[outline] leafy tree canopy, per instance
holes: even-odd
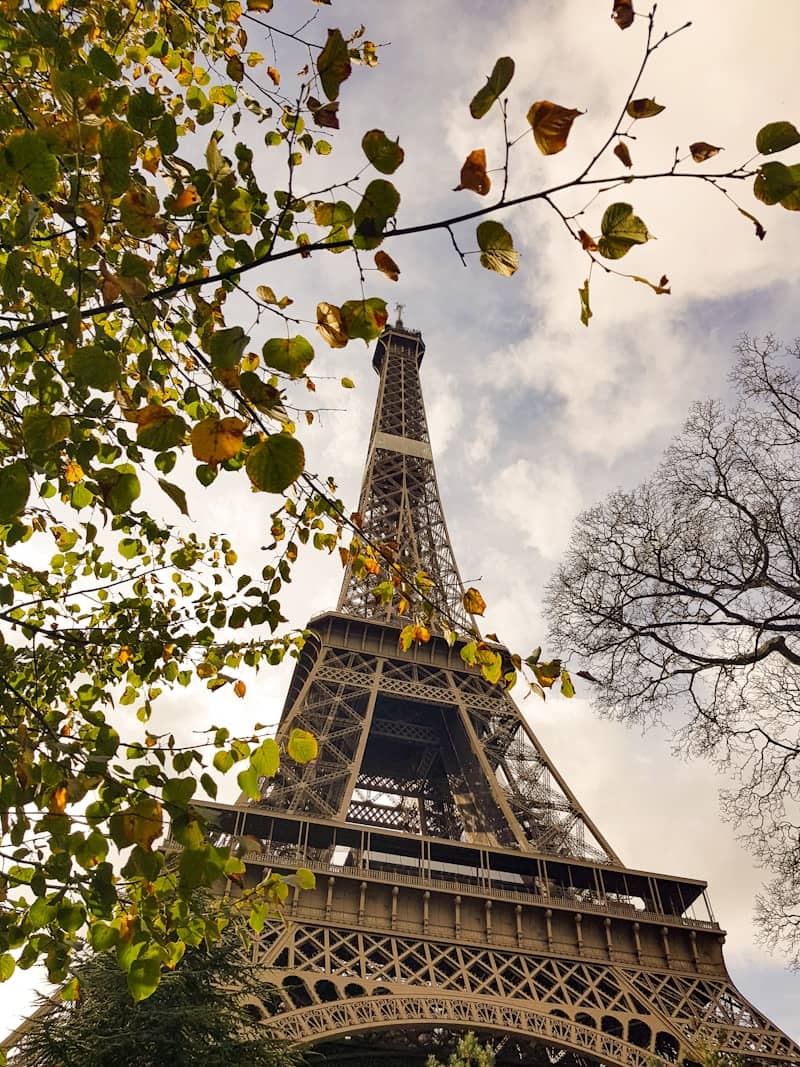
[[[491,113],[504,125],[506,154],[498,169],[477,146],[460,171],[466,209],[457,217],[399,226],[400,192],[394,180],[405,154],[390,130],[366,129],[362,143],[366,182],[331,172],[319,187],[301,176],[330,166],[342,86],[360,64],[364,80],[376,77],[378,50],[361,27],[353,33],[332,28],[318,42],[270,25],[271,0],[120,0],[0,0],[0,341],[5,348],[0,377],[0,830],[0,980],[42,958],[53,981],[63,981],[79,933],[98,949],[115,948],[136,997],[146,997],[184,950],[220,933],[217,922],[193,908],[196,888],[243,874],[237,843],[211,843],[194,803],[217,790],[216,776],[235,768],[240,789],[255,799],[281,758],[309,761],[317,752],[314,738],[294,736],[283,753],[258,723],[245,738],[213,726],[198,745],[182,746],[158,722],[158,698],[196,683],[245,696],[244,671],[297,652],[303,635],[282,631],[281,595],[304,543],[340,554],[356,573],[384,572],[375,595],[401,600],[410,619],[402,643],[429,641],[432,627],[457,640],[426,575],[408,575],[389,547],[372,544],[326,484],[308,474],[296,423],[314,420],[311,325],[332,348],[377,338],[387,320],[385,300],[365,293],[357,278],[367,260],[394,281],[401,268],[384,246],[422,229],[447,231],[458,255],[507,276],[520,266],[512,234],[493,213],[535,200],[553,213],[588,257],[579,310],[588,325],[591,270],[609,270],[651,236],[627,195],[636,181],[752,182],[762,204],[798,209],[799,167],[771,158],[800,142],[790,121],[774,122],[757,133],[757,160],[714,172],[715,145],[695,141],[662,172],[636,173],[628,144],[633,128],[655,129],[663,104],[639,94],[647,61],[679,30],[656,34],[654,18],[616,0],[612,14],[623,31],[638,23],[644,34],[642,64],[613,128],[592,157],[576,164],[573,179],[507,197],[511,152],[524,150],[503,97],[515,70],[511,57],[501,57],[467,106],[477,123]],[[251,574],[240,565],[228,532],[204,542],[180,525],[197,495],[235,477],[272,496],[270,559]],[[352,298],[335,305],[321,292],[313,324],[298,321],[279,279],[281,262],[342,254],[356,266]],[[461,656],[495,683],[511,685],[526,668],[535,690],[575,691],[559,661],[542,661],[539,653],[506,663],[475,634],[463,635]],[[581,110],[538,98],[534,86],[521,133],[545,157],[565,151]],[[181,856],[177,868],[166,872],[159,842],[167,816]],[[565,190],[585,190],[593,210],[568,216],[560,205]],[[259,891],[257,907],[280,904],[289,887],[275,878]],[[627,275],[664,296],[669,282]],[[481,594],[468,590],[469,611],[482,612]],[[761,238],[764,226],[742,207]],[[290,50],[282,63],[275,36]],[[625,183],[625,201],[610,195]]]

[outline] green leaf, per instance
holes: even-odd
[[[161,978],[161,962],[157,956],[149,954],[142,954],[131,963],[127,978],[128,988],[133,1000],[138,1003],[152,995],[159,985]]]
[[[23,511],[27,502],[30,491],[30,480],[25,465],[22,460],[17,460],[0,469],[0,522],[8,522]]]
[[[182,514],[188,517],[189,513],[188,510],[186,494],[182,488],[162,478],[158,478],[158,485],[162,490],[173,502],[178,507]]]
[[[165,803],[173,803],[185,809],[195,792],[197,783],[193,778],[185,777],[187,778],[175,778],[169,779],[163,784],[162,791],[163,799]]]
[[[504,276],[512,276],[519,267],[519,254],[514,248],[512,237],[502,224],[493,220],[486,220],[477,226],[477,238],[479,247],[481,251],[480,261],[482,266]]]
[[[584,326],[588,327],[589,321],[593,314],[590,307],[589,300],[589,278],[584,281],[583,287],[579,288],[580,305],[581,309],[580,316],[580,320]]]
[[[757,199],[768,205],[779,203],[788,210],[800,210],[800,164],[789,166],[776,161],[763,164],[760,168],[754,183],[754,194]]]
[[[98,483],[103,501],[108,509],[114,514],[122,514],[129,510],[133,502],[140,496],[141,488],[138,477],[130,470],[119,468],[106,468],[98,469],[95,476]]]
[[[561,672],[561,692],[564,697],[571,698],[575,696],[575,690],[569,674],[567,670],[563,669]]]
[[[262,348],[262,354],[265,364],[273,369],[287,374],[292,378],[301,377],[314,357],[313,347],[305,337],[299,335],[292,338],[269,339]]]
[[[362,148],[369,162],[380,172],[384,174],[392,174],[402,163],[404,159],[404,151],[399,144],[399,140],[391,141],[382,130],[374,129],[367,132],[362,139]]]
[[[16,963],[14,957],[7,952],[0,955],[0,982],[4,982],[11,978],[16,968]]]
[[[634,215],[632,205],[625,203],[614,203],[606,209],[601,224],[602,235],[598,242],[600,254],[608,259],[618,259],[624,256],[634,245],[646,243],[651,237],[644,222],[638,217]]]
[[[129,188],[131,181],[132,155],[141,138],[133,132],[129,126],[120,122],[106,122],[100,128],[100,160],[102,179],[112,197],[119,196]]]
[[[294,874],[284,876],[284,881],[287,885],[298,888],[302,890],[310,890],[316,888],[316,878],[313,872],[306,868],[298,868]]]
[[[246,461],[246,470],[252,484],[259,490],[280,494],[302,474],[305,464],[305,457],[302,445],[296,438],[286,433],[281,433],[270,435],[251,450]]]
[[[162,452],[173,448],[182,442],[187,432],[187,425],[183,418],[179,415],[171,413],[164,418],[157,419],[140,428],[137,433],[137,443],[142,447]]]
[[[223,369],[231,369],[239,364],[250,340],[239,325],[219,330],[212,334],[208,344],[208,351],[211,358],[212,367]]]
[[[766,155],[776,153],[800,143],[800,134],[794,125],[786,120],[767,124],[760,129],[756,137],[756,148],[759,153]]]
[[[71,429],[71,420],[66,415],[53,415],[34,406],[26,408],[23,412],[22,429],[26,447],[29,453],[41,452],[48,450],[68,437]]]
[[[386,301],[380,298],[369,298],[365,300],[346,301],[341,307],[340,311],[345,334],[351,339],[363,339],[368,343],[381,335],[388,319],[388,314],[386,308]]]
[[[246,794],[250,799],[257,800],[261,799],[261,794],[259,784],[259,773],[252,764],[237,775],[237,781],[242,792]]]
[[[310,732],[295,727],[291,732],[287,747],[287,755],[298,764],[306,764],[316,759],[318,755],[319,747],[316,739]]]
[[[474,96],[469,107],[473,119],[481,119],[490,109],[507,87],[513,77],[515,66],[513,59],[509,57],[500,57],[496,62],[491,74],[487,79],[486,83]]]
[[[260,776],[271,778],[277,773],[280,763],[280,751],[277,742],[271,738],[267,738],[251,755],[251,763]]]
[[[337,99],[341,83],[349,77],[351,72],[351,66],[348,47],[339,29],[329,29],[327,41],[317,60],[317,67],[323,90],[330,101]]]
[[[9,166],[31,193],[37,196],[43,196],[54,190],[59,180],[59,167],[57,159],[50,151],[48,144],[42,135],[29,129],[14,134],[6,141],[5,153]]]
[[[396,214],[400,201],[400,194],[393,184],[383,179],[375,179],[369,183],[354,214],[355,232],[354,243],[355,247],[365,249],[374,249],[381,243],[388,220]]]
[[[234,764],[234,759],[231,753],[225,750],[220,750],[215,755],[213,759],[213,766],[222,773],[226,773]]]
[[[114,385],[118,382],[121,372],[120,363],[116,354],[107,351],[97,346],[89,346],[79,349],[73,353],[70,363],[71,374],[79,385],[103,391],[111,391]]]

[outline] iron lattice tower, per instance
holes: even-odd
[[[316,890],[294,891],[285,916],[268,922],[253,951],[274,983],[275,999],[264,1011],[265,1023],[308,1049],[309,1063],[385,1067],[423,1063],[429,1051],[446,1050],[460,1029],[494,1035],[499,1064],[560,1064],[569,1067],[599,1062],[627,1067],[653,1067],[680,1059],[699,1063],[710,1048],[739,1058],[730,1062],[800,1064],[800,1048],[742,997],[729,978],[722,955],[723,933],[711,914],[703,882],[626,868],[578,802],[506,692],[490,684],[440,637],[402,653],[397,638],[404,621],[370,595],[374,577],[359,578],[347,570],[336,611],[315,616],[291,681],[279,728],[279,738],[299,726],[320,740],[319,759],[303,767],[286,761],[258,804],[203,805],[219,832],[260,843],[245,856],[253,884],[267,868],[288,871],[304,866],[316,872]],[[461,587],[437,488],[419,377],[424,347],[421,335],[397,322],[378,340],[373,361],[380,383],[360,501],[362,528],[372,543],[392,543],[406,567],[430,574],[441,605],[464,626],[475,626],[463,612]]]

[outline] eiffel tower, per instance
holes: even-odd
[[[286,760],[276,780],[264,782],[262,801],[203,805],[222,833],[251,841],[246,859],[253,884],[268,870],[312,869],[317,888],[292,891],[284,916],[268,921],[253,950],[275,988],[274,1001],[263,1007],[265,1023],[306,1050],[309,1064],[345,1064],[355,1067],[410,1067],[451,1048],[459,1033],[471,1029],[495,1042],[498,1067],[514,1064],[654,1066],[681,1061],[700,1064],[711,1049],[731,1056],[714,1062],[800,1064],[800,1048],[750,1004],[733,986],[723,959],[724,932],[712,917],[704,882],[627,868],[572,793],[505,690],[489,683],[440,635],[402,652],[397,637],[408,620],[374,594],[381,577],[355,570],[350,563],[336,609],[313,617],[285,702],[277,737],[301,727],[319,739],[319,758],[303,767]],[[425,350],[421,335],[398,320],[378,340],[372,361],[380,382],[359,508],[364,535],[373,544],[392,545],[404,567],[432,578],[431,599],[465,631],[478,630],[463,608],[462,590],[437,487],[418,370]]]

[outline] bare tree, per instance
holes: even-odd
[[[724,794],[724,804],[755,856],[776,874],[756,907],[763,940],[788,951],[791,965],[800,968],[800,340],[785,350],[771,336],[761,341],[743,337],[738,346],[739,358],[731,377],[738,399],[732,408],[712,399],[693,406],[681,435],[671,444],[654,476],[631,492],[616,492],[578,518],[567,555],[548,587],[547,604],[552,640],[564,655],[576,656],[597,680],[596,702],[603,714],[644,724],[667,723],[681,751],[711,759],[735,778],[736,786]]]

